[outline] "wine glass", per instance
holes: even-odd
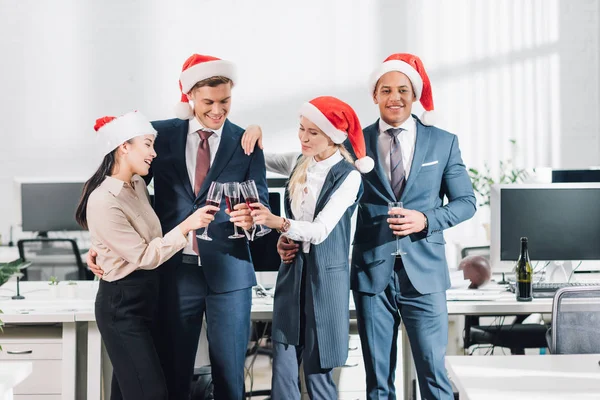
[[[213,181],[210,186],[208,192],[206,200],[206,205],[210,205],[220,207],[220,204],[222,196],[223,188],[223,184],[218,182]],[[204,228],[204,232],[200,235],[195,235],[200,239],[208,241],[213,241],[207,234],[208,226]],[[208,213],[214,215],[217,211],[208,211]]]
[[[257,188],[254,180],[249,180],[244,182],[240,183],[240,188],[243,195],[246,203],[251,210],[252,210],[251,204],[255,203],[259,203],[259,198]],[[271,232],[271,229],[260,224],[256,233],[257,238],[263,236]]]
[[[227,206],[230,212],[233,212],[236,205],[241,203],[240,196],[240,184],[237,182],[229,182],[224,184],[224,192]],[[243,238],[245,236],[238,232],[238,228],[234,223],[234,234],[227,237],[231,239]]]
[[[401,256],[406,254],[407,253],[403,251],[400,246],[400,237],[397,235],[395,235],[396,239],[396,251],[392,253],[391,254],[391,255],[396,256]],[[394,208],[403,208],[403,203],[401,202],[389,202],[388,205],[388,210],[391,210],[390,211]],[[392,215],[393,218],[404,218],[400,215]]]

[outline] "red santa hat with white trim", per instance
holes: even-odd
[[[133,111],[119,117],[107,116],[97,119],[94,128],[97,133],[99,142],[105,156],[110,153],[123,143],[135,137],[144,135],[151,134],[156,136],[157,132],[146,117],[141,112]]]
[[[192,118],[194,114],[188,99],[187,94],[193,88],[195,84],[201,81],[212,77],[221,76],[228,78],[234,83],[236,79],[236,72],[235,65],[231,62],[207,55],[193,54],[184,62],[180,76],[179,85],[181,92],[181,99],[175,108],[175,113],[178,118],[184,120]]]
[[[362,173],[370,172],[374,167],[374,160],[366,155],[366,147],[362,129],[358,118],[354,110],[346,103],[334,97],[328,96],[321,96],[303,104],[300,110],[300,115],[306,118],[316,125],[337,144],[341,144],[348,138],[357,159],[354,166]]]
[[[420,58],[414,55],[407,53],[398,53],[390,55],[383,63],[372,72],[369,82],[369,86],[372,95],[374,93],[377,83],[382,76],[388,72],[395,71],[401,72],[407,76],[412,84],[416,99],[420,101],[425,110],[421,117],[421,122],[426,125],[434,125],[435,121],[434,106],[430,81]]]

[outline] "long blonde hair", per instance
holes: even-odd
[[[291,202],[292,208],[296,208],[297,202],[301,200],[301,196],[298,195],[306,181],[307,173],[309,162],[312,157],[309,157],[302,155],[298,161],[294,170],[288,182],[288,189]],[[354,163],[354,159],[343,144],[334,144],[346,161],[352,164]]]

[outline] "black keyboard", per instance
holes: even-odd
[[[600,282],[538,282],[533,284],[533,297],[553,297],[553,294],[558,290],[565,287],[571,287],[600,286]],[[510,281],[509,286],[509,290],[514,293],[515,291],[515,283]]]

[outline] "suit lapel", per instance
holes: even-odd
[[[172,155],[172,160],[175,170],[181,181],[186,191],[191,198],[195,198],[186,165],[186,149],[187,137],[189,126],[189,121],[182,121],[173,140],[170,141],[170,148]]]
[[[222,135],[216,155],[207,175],[201,187],[196,200],[204,196],[209,187],[211,182],[216,180],[228,163],[237,147],[241,146],[240,141],[240,137],[235,135],[233,129],[231,129],[231,123],[226,119],[222,133]]]
[[[375,163],[374,173],[383,189],[387,194],[389,199],[395,199],[395,196],[392,190],[391,185],[384,170],[383,166],[379,159],[378,143],[379,129],[379,118],[376,123],[366,128],[364,132],[366,137],[366,145],[367,155],[373,159]]]
[[[417,130],[415,148],[409,176],[402,194],[401,198],[404,198],[411,188],[417,178],[429,146],[430,136],[431,135],[430,128],[420,123],[420,122],[415,116]]]

